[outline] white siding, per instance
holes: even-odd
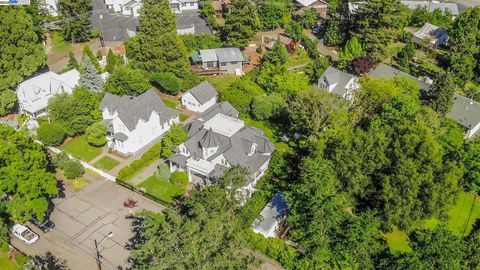
[[[203,104],[200,104],[200,103],[191,93],[187,92],[182,97],[182,106],[185,106],[185,108],[191,111],[198,112],[203,112],[210,108],[211,106],[215,105],[217,101],[217,97],[216,96],[212,98],[208,101]]]
[[[480,129],[480,123],[478,123],[478,124],[469,130],[467,132],[466,137],[468,138],[472,138]]]

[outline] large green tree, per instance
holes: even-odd
[[[3,6],[0,10],[1,23],[0,26],[0,92],[7,89],[14,90],[17,84],[22,81],[25,77],[30,75],[46,64],[46,56],[43,50],[43,47],[35,29],[35,26],[30,15],[21,7],[15,7]]]
[[[49,100],[48,109],[48,114],[52,121],[62,126],[65,130],[66,134],[70,136],[82,134],[86,131],[87,127],[101,119],[101,113],[99,109],[100,102],[98,93],[91,92],[88,88],[82,87],[78,87],[73,90],[73,95],[65,94],[57,95]]]
[[[260,21],[257,15],[256,8],[250,0],[240,0],[234,1],[230,8],[230,13],[226,14],[226,19],[224,27],[222,30],[222,38],[224,42],[230,46],[238,47],[243,48],[247,46],[250,40],[254,35],[260,24]]]
[[[265,30],[271,30],[276,28],[282,25],[288,17],[289,5],[291,5],[291,2],[283,0],[275,0],[273,1],[263,1],[259,3],[258,14],[260,21],[261,27]]]
[[[370,0],[365,4],[360,6],[358,13],[357,26],[354,34],[356,35],[362,44],[363,48],[369,56],[378,61],[383,60],[388,51],[388,47],[401,32],[407,21],[408,15],[408,9],[397,0]]]
[[[241,228],[236,220],[240,207],[235,195],[235,188],[239,186],[223,187],[226,185],[213,185],[192,191],[182,208],[178,210],[166,209],[163,214],[157,214],[142,212],[138,217],[140,222],[136,230],[141,241],[136,241],[133,248],[132,255],[134,269],[254,269],[256,262],[253,257],[245,251],[246,244],[241,236]],[[245,171],[232,167],[223,181],[230,184],[238,183],[237,179],[245,179]]]
[[[427,104],[431,107],[438,113],[443,116],[444,116],[449,112],[451,107],[453,104],[453,94],[455,93],[456,87],[453,75],[449,71],[444,74],[440,74],[436,79],[431,87],[426,91],[425,96],[425,100]]]
[[[92,0],[59,0],[57,4],[59,14],[62,21],[61,29],[63,36],[65,40],[74,43],[88,41],[92,36],[91,27],[90,25],[89,14],[92,9]]]
[[[457,84],[462,86],[473,79],[475,74],[475,69],[478,64],[477,58],[480,51],[480,8],[476,7],[468,9],[457,18],[449,30],[449,43],[451,47],[450,54],[451,69],[456,79]],[[476,77],[480,77],[480,71],[478,68]]]
[[[105,86],[105,91],[113,94],[120,95],[131,95],[135,96],[143,93],[151,88],[146,72],[142,70],[138,69],[133,69],[129,67],[117,66],[107,79]]]
[[[184,77],[189,71],[189,63],[185,47],[181,39],[177,34],[176,29],[176,19],[167,0],[144,0],[139,19],[139,25],[136,38],[132,42],[127,43],[127,52],[133,66],[151,72],[171,72],[180,78]]]
[[[58,194],[57,182],[53,173],[47,171],[48,163],[47,154],[43,146],[33,141],[26,131],[16,131],[12,128],[4,125],[0,125],[0,145],[2,145],[0,152],[0,193],[5,193],[11,196],[9,200],[5,201],[6,209],[12,220],[22,222],[35,218],[43,220],[46,211],[48,206],[48,201],[51,196]]]

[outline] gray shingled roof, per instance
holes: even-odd
[[[128,138],[129,137],[125,134],[121,132],[118,132],[114,134],[113,137],[117,140],[121,141],[122,142],[126,141]]]
[[[200,142],[200,144],[202,147],[209,148],[216,147],[220,145],[220,142],[215,133],[212,129],[211,129],[207,131]]]
[[[251,127],[246,125],[230,137],[225,136],[203,128],[203,124],[217,114],[222,113],[238,119],[238,112],[227,102],[221,102],[200,115],[190,123],[185,126],[190,138],[184,144],[192,156],[203,157],[202,144],[207,143],[213,145],[218,146],[217,152],[206,160],[210,161],[223,154],[228,163],[232,165],[241,165],[247,168],[251,176],[270,158],[270,154],[275,150],[275,146],[271,143],[269,139],[263,135],[263,131],[257,128]],[[250,156],[248,155],[254,142],[257,146],[254,154]],[[210,137],[210,132],[215,134],[215,139]],[[219,172],[212,172],[212,177]]]
[[[218,96],[218,92],[215,89],[209,82],[205,81],[194,87],[187,92],[191,93],[201,104],[203,104],[208,101],[214,97]]]
[[[241,52],[238,48],[230,47],[232,48],[221,48],[215,49],[216,54],[219,62],[243,62],[244,58]]]
[[[160,117],[160,123],[162,124],[169,121],[172,118],[179,114],[176,110],[171,109],[167,107],[153,89],[151,89],[136,97],[130,96],[119,96],[108,93],[106,93],[99,108],[103,111],[106,107],[111,112],[117,111],[119,117],[129,130],[133,130],[140,119],[147,121],[153,111],[158,113]]]
[[[378,65],[374,70],[370,71],[367,75],[368,76],[376,78],[392,78],[397,76],[402,77],[408,78],[418,83],[420,88],[427,91],[430,85],[425,82],[420,80],[416,78],[411,75],[389,66],[382,63],[382,64]]]
[[[463,126],[468,129],[475,127],[476,125],[480,123],[480,103],[474,101],[458,94],[454,94],[454,102],[452,107],[450,111],[446,116],[450,118]]]
[[[318,80],[319,84],[323,81],[324,81],[331,85],[336,83],[336,85],[331,92],[330,90],[330,92],[339,96],[343,98],[347,91],[346,87],[350,80],[357,77],[354,75],[346,73],[331,66],[329,66],[323,74]]]

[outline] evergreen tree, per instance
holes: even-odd
[[[7,89],[14,90],[17,84],[23,80],[23,78],[32,74],[46,64],[46,57],[40,40],[35,30],[31,16],[21,7],[2,6],[0,9],[0,16],[1,20],[0,27],[0,92]]]
[[[64,39],[73,43],[88,41],[91,37],[91,28],[89,18],[89,13],[92,8],[92,0],[59,0],[57,5],[60,16],[62,20],[62,24],[61,28]]]
[[[399,68],[404,72],[409,73],[410,67],[410,62],[412,58],[415,54],[415,44],[414,46],[413,41],[411,38],[407,41],[407,45],[397,54],[397,60]]]
[[[346,41],[347,37],[345,27],[342,18],[339,14],[333,14],[327,22],[327,25],[326,30],[324,36],[324,44],[328,46],[337,46],[342,44]]]
[[[171,72],[180,77],[182,77],[189,72],[189,62],[187,56],[185,47],[181,39],[176,32],[176,19],[167,0],[144,0],[139,19],[139,26],[138,33],[133,43],[127,43],[127,50],[133,66],[151,72]]]
[[[276,41],[273,46],[271,50],[266,53],[262,60],[264,62],[268,62],[274,65],[279,65],[281,66],[286,64],[288,59],[288,54],[286,49],[284,45],[280,41]]]
[[[361,42],[364,50],[376,61],[381,61],[387,54],[389,44],[393,42],[394,38],[399,34],[406,23],[408,15],[408,11],[406,7],[397,0],[370,0],[365,5],[361,5],[358,12],[357,29],[355,34]]]
[[[93,91],[98,92],[102,90],[103,88],[104,83],[101,77],[98,75],[96,70],[90,58],[85,56],[82,60],[80,74],[79,86],[84,86]]]
[[[113,73],[113,72],[115,68],[119,63],[117,63],[119,59],[114,55],[112,50],[110,48],[107,55],[106,62],[105,71],[109,72],[110,74]]]
[[[447,114],[451,107],[453,103],[453,96],[456,88],[454,79],[450,71],[445,73],[438,76],[431,87],[427,91],[425,94],[425,102],[431,107],[438,113],[443,116]]]
[[[231,5],[229,14],[227,14],[225,24],[222,30],[222,38],[227,45],[231,46],[238,47],[242,48],[247,46],[249,41],[254,35],[260,24],[260,21],[257,15],[256,9],[250,0],[237,0]]]
[[[97,71],[98,72],[102,71],[98,60],[94,55],[93,51],[92,51],[90,46],[89,45],[85,45],[83,48],[82,55],[82,60],[86,57],[90,58],[91,62],[94,66]]]
[[[348,41],[347,42],[343,50],[340,54],[339,68],[345,68],[348,62],[356,58],[364,56],[364,52],[361,45],[356,37],[354,36]]]
[[[76,69],[78,70],[79,68],[79,64],[73,53],[74,52],[69,52],[69,61],[67,67],[68,70]]]

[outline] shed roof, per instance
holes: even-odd
[[[450,111],[446,116],[450,118],[466,128],[470,129],[474,127],[480,123],[480,103],[474,101],[468,98],[458,94],[454,94],[454,102]]]

